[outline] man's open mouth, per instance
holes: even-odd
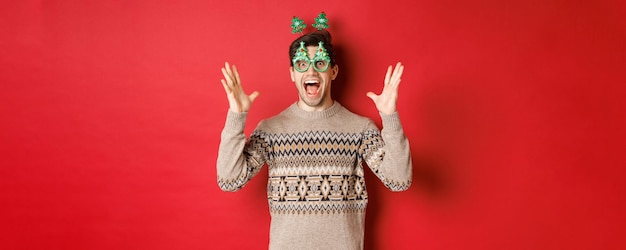
[[[315,80],[307,80],[304,82],[304,86],[306,94],[310,96],[314,96],[318,94],[320,85],[319,81]]]

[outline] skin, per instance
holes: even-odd
[[[331,95],[331,84],[338,74],[338,66],[334,65],[324,72],[316,72],[312,64],[306,72],[299,72],[290,67],[290,73],[291,79],[298,91],[299,95],[298,106],[306,111],[321,111],[332,106],[333,102]],[[307,48],[310,59],[312,58],[318,49],[318,46],[309,46]],[[308,87],[309,93],[305,84],[306,81],[313,81],[318,82],[312,85],[317,87]]]
[[[294,83],[299,94],[298,106],[304,110],[309,111],[320,111],[329,108],[334,102],[331,97],[331,88],[332,82],[336,77],[339,70],[337,65],[331,67],[325,72],[318,72],[314,70],[312,66],[305,72],[301,73],[296,71],[290,66],[290,72],[291,78]],[[221,70],[224,76],[221,82],[227,95],[230,110],[234,112],[247,112],[254,101],[259,95],[259,91],[255,91],[250,94],[246,94],[242,86],[239,74],[236,67],[226,62],[224,67]],[[372,92],[365,93],[374,103],[379,112],[388,115],[395,113],[398,96],[398,89],[404,67],[399,61],[395,67],[389,66],[386,73],[382,92],[379,95]],[[309,46],[307,49],[310,57],[312,58],[318,46]],[[313,81],[317,87],[305,87],[305,81]]]

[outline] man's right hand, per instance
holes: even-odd
[[[252,103],[256,98],[259,94],[259,92],[255,91],[249,95],[245,93],[241,85],[239,74],[236,67],[233,64],[232,70],[228,62],[226,62],[225,67],[221,68],[223,74],[225,79],[222,79],[221,82],[226,92],[231,111],[236,112],[246,112],[249,110]]]

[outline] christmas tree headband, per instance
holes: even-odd
[[[321,40],[318,44],[318,48],[313,58],[309,58],[307,50],[303,41],[301,41],[300,46],[297,50],[292,59],[292,62],[295,70],[299,72],[306,72],[312,64],[315,71],[320,72],[325,72],[328,68],[331,60],[326,50],[323,45],[324,44]],[[328,20],[325,13],[321,12],[316,19],[315,17],[315,22],[312,26],[319,30],[328,29]],[[292,20],[291,29],[292,27],[292,33],[302,33],[306,26],[302,19],[294,16]]]
[[[292,25],[291,23],[292,32],[293,34],[298,33],[303,33],[303,31],[306,27],[307,26],[302,19],[301,19],[296,16],[295,15],[292,19]],[[328,24],[328,20],[325,13],[321,12],[315,19],[315,23],[312,26],[319,30],[327,29],[329,27]]]

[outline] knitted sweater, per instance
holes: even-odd
[[[313,112],[304,111],[294,104],[276,116],[260,122],[247,141],[244,130],[247,113],[228,112],[225,126],[222,132],[217,163],[218,186],[225,191],[238,191],[267,163],[268,173],[267,195],[271,216],[269,249],[362,249],[366,206],[368,199],[362,162],[365,162],[386,187],[393,191],[404,191],[411,185],[412,171],[410,150],[397,113],[390,115],[381,114],[383,125],[382,133],[370,119],[352,113],[335,101],[331,107],[323,111]]]

